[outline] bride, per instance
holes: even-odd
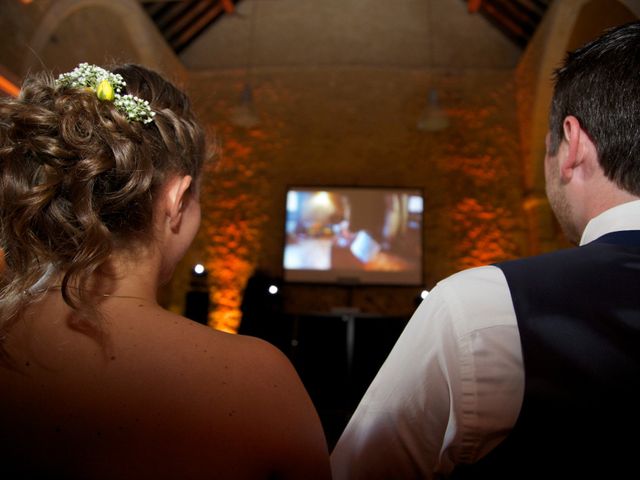
[[[158,74],[133,64],[107,70],[83,63],[73,71],[55,78],[45,73],[27,79],[18,99],[0,99],[0,240],[5,259],[0,288],[0,470],[10,478],[120,479],[271,478],[329,478],[328,451],[317,414],[292,366],[278,350],[257,339],[218,332],[160,308],[155,298],[159,286],[166,282],[193,239],[200,223],[199,183],[204,151],[204,136],[193,115],[186,96]]]

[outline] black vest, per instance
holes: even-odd
[[[515,310],[521,339],[525,378],[525,390],[522,408],[515,426],[504,441],[476,464],[457,467],[452,478],[503,479],[574,479],[599,478],[603,480],[637,477],[640,461],[640,231],[610,233],[585,246],[535,257],[497,264],[506,277]]]

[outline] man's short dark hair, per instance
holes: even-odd
[[[555,71],[555,86],[550,115],[550,153],[555,155],[563,137],[563,120],[570,115],[575,116],[596,146],[600,164],[606,176],[621,188],[635,195],[640,195],[640,22],[634,22],[607,30],[601,37],[568,54],[562,67]]]

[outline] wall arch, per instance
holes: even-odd
[[[137,2],[130,0],[60,0],[52,3],[43,16],[29,42],[33,55],[25,55],[22,71],[27,72],[33,69],[39,69],[44,59],[48,68],[60,67],[68,67],[69,60],[62,58],[45,58],[46,54],[56,52],[56,48],[50,45],[56,41],[56,35],[85,38],[88,43],[95,45],[103,41],[107,52],[109,44],[117,43],[127,50],[127,60],[137,62],[164,73],[183,80],[186,75],[186,71],[177,57],[170,48]],[[79,25],[73,19],[96,15],[96,9],[103,19],[113,27],[111,31],[101,35],[105,38],[95,38],[100,32],[95,32],[95,23]],[[80,32],[67,32],[63,29],[71,27],[80,29]]]

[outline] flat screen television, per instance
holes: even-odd
[[[284,280],[288,282],[321,283],[356,285],[421,285],[423,281],[423,211],[424,199],[422,189],[415,188],[316,186],[292,186],[287,189],[286,200],[285,237],[283,259]]]

